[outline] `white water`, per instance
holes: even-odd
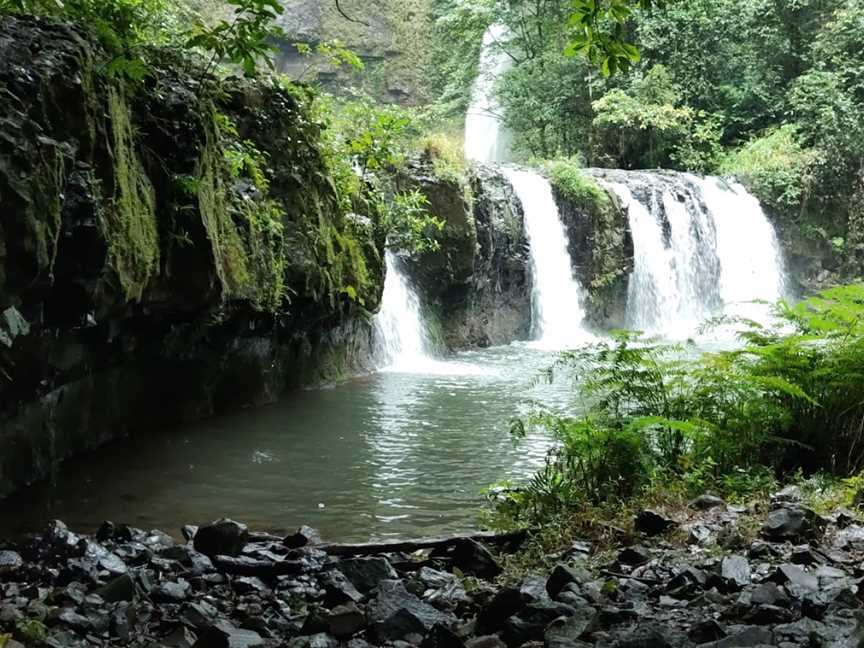
[[[737,184],[728,184],[717,178],[699,178],[687,175],[625,174],[616,172],[610,185],[628,209],[635,252],[634,269],[630,279],[627,310],[628,327],[672,338],[692,336],[706,319],[723,315],[743,317],[765,322],[769,316],[769,306],[757,301],[773,302],[783,296],[785,280],[781,253],[775,232],[756,199]]]
[[[422,319],[419,298],[399,268],[394,254],[388,250],[386,254],[386,274],[381,309],[374,321],[376,339],[382,363],[389,370],[413,371],[424,368],[431,360],[428,354],[430,346],[428,333]]]
[[[479,73],[473,89],[472,100],[466,116],[464,149],[466,160],[487,163],[501,163],[506,161],[509,155],[509,137],[502,125],[501,117],[502,111],[494,92],[495,83],[512,65],[512,58],[498,45],[507,39],[507,28],[502,25],[492,25],[487,30],[484,36],[479,66]]]
[[[590,337],[583,327],[585,314],[582,305],[582,289],[574,278],[568,246],[568,239],[549,182],[539,174],[513,168],[506,168],[502,171],[510,181],[523,206],[526,233],[530,247],[533,276],[533,337],[542,348],[561,349],[587,342]]]

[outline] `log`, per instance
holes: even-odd
[[[469,540],[499,546],[508,544],[521,545],[528,535],[527,529],[511,532],[498,534],[492,533],[479,533],[474,535],[378,542],[377,543],[343,544],[324,544],[314,545],[314,548],[335,556],[358,556],[394,553],[412,553],[421,550],[446,548],[464,540]]]

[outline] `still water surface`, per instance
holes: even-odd
[[[541,465],[551,441],[537,431],[515,449],[508,434],[510,418],[527,411],[532,401],[566,408],[573,397],[568,381],[532,386],[539,372],[553,361],[555,355],[520,343],[506,347],[463,353],[445,363],[430,362],[423,373],[382,372],[332,387],[295,393],[276,405],[216,418],[175,430],[156,431],[114,444],[62,467],[53,483],[34,487],[0,507],[0,536],[37,527],[50,518],[59,518],[78,531],[93,531],[104,519],[177,533],[182,524],[200,524],[225,515],[244,521],[255,529],[284,532],[305,524],[317,527],[327,539],[344,541],[438,534],[476,529],[482,488],[502,478],[523,479]]]

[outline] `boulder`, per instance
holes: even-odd
[[[649,510],[644,510],[637,515],[634,521],[634,526],[635,530],[648,536],[657,536],[667,531],[677,525],[674,521],[666,517],[655,511]]]
[[[380,642],[401,640],[410,635],[418,635],[422,638],[438,623],[450,628],[457,621],[452,615],[438,610],[407,591],[400,580],[385,580],[380,582],[376,595],[368,603],[366,613],[372,636]]]
[[[240,555],[248,542],[249,535],[247,526],[229,519],[221,519],[210,524],[199,528],[193,539],[195,550],[212,558],[216,556],[224,556],[235,557]]]
[[[802,541],[818,538],[825,529],[826,521],[809,509],[795,506],[784,506],[770,512],[762,528],[762,534],[766,539],[777,542],[788,541]]]
[[[380,585],[384,581],[398,579],[398,576],[389,561],[381,557],[367,557],[365,558],[353,558],[340,561],[336,566],[337,570],[343,574],[354,587],[362,593],[368,593]]]

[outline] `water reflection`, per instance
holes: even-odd
[[[461,354],[451,374],[443,370],[430,374],[379,373],[332,388],[295,393],[277,405],[226,416],[176,430],[158,431],[113,445],[62,468],[53,486],[42,484],[3,504],[0,514],[0,535],[35,527],[56,516],[80,530],[93,530],[105,519],[176,532],[184,523],[201,523],[224,515],[243,520],[256,528],[284,532],[306,523],[319,527],[328,538],[348,540],[453,532],[475,528],[481,488],[499,479],[527,477],[541,463],[551,441],[537,432],[517,449],[512,446],[508,433],[509,422],[527,399],[538,398],[552,405],[569,402],[568,384],[531,388],[531,380],[553,357],[542,351],[513,346]]]

